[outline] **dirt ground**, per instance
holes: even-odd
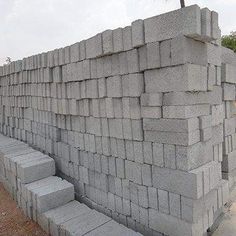
[[[236,234],[236,202],[233,202],[233,203],[230,208],[228,212],[224,215],[223,219],[218,228],[213,234],[213,236],[235,236]]]
[[[17,206],[8,193],[3,187],[3,186],[0,182],[0,236],[45,236],[47,235],[38,225],[28,218],[24,216],[24,215],[21,211]]]

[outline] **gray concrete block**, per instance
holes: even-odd
[[[231,118],[227,119],[224,119],[224,136],[225,136],[235,133],[235,118]]]
[[[138,163],[143,163],[143,146],[142,142],[133,141],[135,142],[133,142],[134,154],[134,161]]]
[[[235,99],[235,86],[234,84],[224,83],[223,84],[223,100],[228,101],[236,100]]]
[[[114,113],[114,117],[117,118],[123,118],[123,114],[122,99],[120,98],[115,98],[113,99]]]
[[[138,48],[139,60],[139,67],[140,71],[143,71],[147,69],[147,46],[145,45],[143,46]]]
[[[192,224],[188,223],[170,215],[167,215],[163,213],[161,213],[153,209],[149,209],[149,227],[159,232],[162,232],[169,235],[178,236],[192,235],[193,236],[201,235],[203,231],[201,224]]]
[[[175,158],[176,156],[176,149],[175,145],[164,144],[164,165],[166,168],[175,169],[176,169],[176,162]]]
[[[129,103],[130,117],[132,119],[140,119],[141,117],[140,102],[139,98],[129,98]]]
[[[111,61],[112,56],[107,56],[101,59],[103,59],[103,72],[105,77],[111,76],[112,74],[112,59]]]
[[[38,189],[32,191],[35,198],[33,201],[35,201],[35,206],[34,203],[33,204],[36,208],[38,213],[42,213],[56,207],[60,206],[69,202],[70,201],[74,200],[74,186],[66,181],[65,180],[57,184],[53,186],[53,185]]]
[[[120,52],[124,50],[123,41],[123,32],[122,28],[118,28],[114,30],[113,31],[113,46],[114,52]]]
[[[122,139],[123,137],[122,122],[122,120],[120,119],[109,119],[109,126],[110,136],[115,138],[119,138]]]
[[[204,8],[202,9],[201,10],[201,38],[205,41],[211,41],[212,39],[211,30],[212,32],[211,19],[212,21],[211,16],[211,12],[208,8]]]
[[[208,79],[207,83],[208,85],[208,89],[209,91],[213,90],[214,86],[213,88],[213,85],[217,84],[216,77],[216,67],[214,66],[208,66]]]
[[[70,48],[71,62],[76,62],[80,60],[79,49],[79,43],[76,43],[72,45],[71,44]]]
[[[212,127],[210,127],[200,130],[200,140],[204,142],[210,140],[212,136]]]
[[[198,130],[197,130],[187,133],[166,132],[156,131],[144,131],[144,137],[145,141],[149,141],[153,142],[169,144],[173,144],[186,146],[194,144],[200,141],[200,131]]]
[[[210,106],[208,105],[194,105],[190,106],[163,106],[163,117],[166,118],[178,118],[182,119],[191,118],[204,115],[209,115],[210,113]]]
[[[82,214],[86,214],[87,212],[91,211],[86,205],[82,204],[77,201],[72,201],[60,207],[48,211],[39,216],[38,222],[39,224],[46,232],[56,236],[59,236],[59,230],[60,224],[61,224]]]
[[[70,61],[70,47],[68,46],[64,48],[64,60],[65,64],[66,64],[70,63],[71,59]]]
[[[141,96],[141,105],[144,106],[154,106],[154,107],[158,106],[162,106],[162,94],[160,93],[142,93]]]
[[[98,34],[94,36],[89,39],[87,39],[85,43],[86,45],[86,58],[94,58],[102,55],[103,54],[102,43],[102,35],[100,34]]]
[[[90,79],[91,77],[91,73],[90,60],[83,60],[82,63],[82,71],[83,77],[81,78],[86,79]]]
[[[18,176],[21,180],[22,183],[28,183],[41,179],[51,176],[55,174],[55,164],[53,159],[49,158],[45,158],[37,161],[36,160],[34,161],[28,162],[21,165],[17,166],[17,172]]]
[[[171,65],[176,65],[188,63],[191,63],[205,66],[206,64],[207,66],[207,47],[205,43],[183,36],[179,36],[171,40]]]
[[[211,14],[211,34],[212,38],[217,39],[219,39],[221,35],[221,34],[218,23],[218,13],[214,11],[212,11]]]
[[[106,79],[105,78],[101,78],[99,79],[98,80],[98,93],[100,98],[105,97],[107,93],[106,86]]]
[[[132,131],[131,120],[129,119],[122,119],[122,125],[124,134],[124,138],[130,140],[132,140]]]
[[[222,167],[222,171],[225,172],[229,172],[233,171],[236,167],[235,154],[235,149],[232,153],[231,151],[228,155],[223,155]]]
[[[219,206],[217,206],[217,190],[220,188],[218,187],[215,189],[214,189],[210,192],[203,198],[201,198],[198,200],[193,200],[185,197],[181,197],[182,219],[190,223],[194,222],[198,222],[199,220],[205,212],[209,211],[213,207],[217,210],[218,207],[219,209]]]
[[[86,214],[81,215],[64,223],[60,225],[60,235],[84,235],[87,233],[88,233],[102,225],[112,220],[110,218],[100,213],[95,211],[96,210],[92,210]]]
[[[143,185],[148,186],[152,186],[152,178],[151,165],[143,164],[142,167],[142,177]]]
[[[209,43],[206,43],[207,49],[207,53],[208,63],[211,64],[218,66],[222,65],[221,64],[221,48],[220,46]]]
[[[164,153],[163,144],[155,143],[153,143],[153,164],[161,167],[164,167]]]
[[[132,33],[131,26],[126,26],[128,27],[123,28],[123,37],[124,49],[125,51],[128,50],[132,49]]]
[[[200,129],[204,129],[210,127],[211,125],[211,119],[212,119],[210,115],[208,116],[200,116],[199,119],[199,125]]]
[[[138,186],[138,196],[139,206],[146,208],[148,208],[148,194],[147,187],[145,186]]]
[[[169,194],[168,192],[164,190],[158,189],[158,201],[159,211],[163,213],[167,214],[171,213],[169,211],[170,206],[169,208]]]
[[[122,84],[123,96],[136,97],[140,96],[144,90],[143,74],[130,74],[127,76],[123,76],[122,79]]]
[[[65,55],[64,48],[60,48],[59,51],[59,65],[64,65],[65,63]]]
[[[158,198],[157,189],[152,187],[148,187],[148,197],[149,207],[154,209],[158,209]]]
[[[169,200],[170,214],[173,216],[180,218],[181,216],[181,204],[180,195],[172,193],[169,193]]]
[[[133,181],[135,183],[142,184],[141,167],[141,165],[137,163],[130,161],[126,160],[125,162],[125,166],[126,178],[129,180]]]
[[[125,164],[124,159],[116,158],[116,169],[117,177],[121,178],[125,178]]]
[[[183,66],[179,66],[171,68],[164,68],[157,70],[149,70],[144,72],[145,84],[146,88],[146,92],[151,93],[161,92],[182,91],[207,91],[207,68],[202,66],[190,64],[187,64]],[[158,77],[158,80],[155,79]]]
[[[159,68],[161,65],[160,49],[159,42],[156,42],[152,43],[148,43],[147,46],[147,69]]]
[[[114,49],[113,51],[113,31],[111,30],[107,30],[102,33],[102,38],[103,46],[102,44],[103,52],[104,55],[113,53]]]
[[[235,66],[228,64],[223,63],[221,67],[221,79],[223,82],[232,83],[236,83],[235,75],[236,71],[236,70]]]
[[[212,126],[215,126],[223,123],[224,113],[224,108],[222,104],[220,105],[216,105],[211,107],[212,124]]]
[[[121,52],[123,53],[119,53],[119,57],[120,73],[121,75],[126,74],[128,74],[128,66],[127,53],[125,52]],[[131,67],[131,64],[130,65]]]
[[[120,72],[119,57],[119,55],[117,54],[113,54],[111,57],[111,74],[114,75],[118,75]]]
[[[62,179],[58,177],[54,176],[51,176],[46,178],[30,183],[31,184],[26,184],[21,186],[21,191],[23,198],[27,200],[30,203],[32,200],[32,194],[31,194],[34,189],[45,187],[49,185],[58,183],[58,182],[62,181]]]
[[[84,60],[86,57],[86,42],[87,41],[83,40],[79,42],[79,50],[80,60]]]
[[[149,18],[144,20],[145,36],[145,41],[146,43],[150,42],[161,41],[168,39],[170,39],[182,34],[192,37],[196,37],[201,35],[201,14],[200,9],[197,5],[193,5],[188,7],[170,12],[157,16]],[[190,19],[191,17],[191,21],[186,21],[186,19]]]
[[[86,234],[88,236],[109,236],[112,232],[112,235],[117,236],[123,235],[126,236],[132,236],[139,235],[139,234],[129,229],[124,227],[123,225],[119,224],[112,220],[113,221],[110,221],[101,226]]]
[[[134,50],[127,51],[126,54],[127,59],[128,73],[134,73],[139,72],[139,63],[138,50],[136,49],[132,49]]]
[[[198,118],[192,118],[188,119],[144,119],[143,122],[143,128],[144,130],[157,131],[176,132],[189,132],[194,131],[199,129],[199,123]]]
[[[223,142],[223,127],[222,125],[218,125],[213,127],[212,128],[212,139],[211,139],[213,146],[214,144],[218,144],[222,142]]]
[[[144,44],[144,24],[143,20],[137,20],[133,22],[132,23],[132,28],[131,26],[132,32],[132,47],[138,47]]]
[[[195,199],[197,199],[201,197],[203,193],[202,173],[200,171],[196,173],[190,173],[177,170],[172,170],[170,169],[157,167],[153,166],[152,168],[153,174],[153,186],[157,188],[158,188],[178,194]]]
[[[134,139],[132,140],[143,141],[143,134],[142,121],[140,120],[131,120],[132,133],[132,137]]]
[[[151,164],[153,163],[153,156],[152,147],[152,143],[150,142],[143,142],[144,156],[144,163]]]
[[[171,40],[165,40],[161,42],[160,43],[160,51],[161,67],[163,67],[170,66],[171,64]]]
[[[122,90],[121,77],[117,75],[118,76],[108,77],[106,81],[107,85],[107,96],[110,97],[122,97]]]
[[[23,154],[19,156],[15,156],[8,160],[9,161],[9,165],[11,169],[11,170],[17,177],[17,169],[19,165],[30,162],[36,160],[46,159],[44,158],[48,156],[46,156],[40,152],[36,151],[35,152],[31,152]],[[6,166],[7,168],[7,165]]]
[[[62,82],[62,68],[60,67],[57,67],[53,68],[53,73],[52,71],[53,75],[53,82],[59,83]]]

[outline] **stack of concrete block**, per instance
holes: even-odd
[[[39,223],[48,234],[57,236],[60,235],[85,235],[90,236],[94,235],[106,236],[113,235],[118,236],[122,235],[129,236],[141,236],[141,234],[135,232],[116,222],[109,217],[94,210],[92,210],[85,205],[80,203],[77,201],[73,201],[63,206],[49,211],[42,214],[39,220]]]
[[[234,52],[229,49],[222,48],[222,63],[221,72],[223,96],[223,101],[225,114],[224,121],[224,132],[223,153],[223,157],[222,168],[223,178],[229,181],[230,192],[234,190],[235,185],[236,181],[236,129],[235,131],[236,126],[236,122],[235,118],[236,112],[235,99],[236,101],[235,95],[236,95],[235,91],[236,77],[236,56]]]
[[[55,173],[55,163],[53,159],[46,155],[33,149],[23,142],[18,141],[1,136],[0,139],[1,167],[2,165],[1,179],[6,189],[10,192],[12,197],[16,200],[18,204],[23,210],[25,214],[37,221],[37,217],[42,213],[53,208],[63,205],[74,199],[74,188],[72,184],[58,177],[53,176]]]
[[[117,235],[135,236],[141,235],[115,222],[109,217],[89,208],[85,205],[74,200],[74,186],[65,180],[63,180],[59,177],[53,176],[55,173],[55,164],[53,159],[40,152],[33,149],[24,143],[13,139],[7,138],[1,135],[0,138],[0,154],[1,178],[0,180],[15,199],[18,205],[26,215],[35,221],[49,234],[53,236],[64,235]]]
[[[106,214],[118,222],[146,235],[202,235],[216,220],[228,198],[228,182],[222,179],[221,165],[224,136],[224,125],[225,111],[223,101],[224,94],[221,85],[221,60],[220,32],[218,24],[218,14],[205,8],[201,9],[196,5],[143,20],[134,21],[131,26],[102,32],[91,38],[63,48],[25,58],[0,68],[0,129],[3,134],[24,141],[54,158],[58,173],[75,185],[76,197],[91,207]]]

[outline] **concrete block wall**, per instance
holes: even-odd
[[[236,113],[235,93],[236,75],[236,54],[232,51],[226,48],[222,48],[222,65],[221,69],[222,73],[222,81],[223,99],[225,115],[224,120],[224,136],[223,151],[223,155],[222,170],[223,178],[229,181],[229,187],[231,192],[235,189],[236,175],[236,129],[235,131],[236,125],[235,121]]]
[[[232,114],[226,116],[225,109],[227,101],[235,100],[235,87],[230,76],[230,81],[224,81],[222,73],[225,64],[233,64],[231,52],[228,63],[223,56],[220,44],[220,30],[218,24],[218,14],[205,8],[201,10],[196,4],[189,7],[146,19],[133,22],[131,26],[102,32],[91,38],[63,48],[25,58],[0,68],[0,129],[3,134],[22,140],[48,154],[55,159],[58,174],[66,178],[74,184],[77,197],[90,206],[110,216],[117,221],[145,235],[203,236],[222,211],[223,205],[228,201],[229,191],[229,181],[222,179],[222,168],[225,176],[231,164],[225,164],[229,153],[225,153],[226,139],[235,132],[235,121]]]

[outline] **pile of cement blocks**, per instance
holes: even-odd
[[[221,165],[225,166],[225,141],[227,136],[232,134],[233,127],[226,128],[225,120],[225,92],[231,85],[226,81],[222,83],[221,68],[222,63],[218,14],[205,8],[201,9],[196,5],[143,20],[137,20],[130,26],[102,32],[89,39],[79,42],[67,47],[36,55],[11,63],[0,68],[0,93],[1,97],[0,116],[0,129],[3,134],[22,140],[53,157],[59,174],[75,185],[76,197],[91,207],[111,217],[117,221],[145,235],[196,236],[203,235],[221,213],[223,205],[228,201],[229,191],[228,181],[222,179]],[[225,129],[231,129],[226,135]]]
[[[141,234],[132,231],[124,226],[117,223],[107,216],[89,208],[89,207],[74,200],[74,186],[70,183],[58,177],[54,176],[55,172],[55,164],[53,159],[33,149],[26,144],[22,142],[0,135],[0,180],[6,189],[10,192],[12,197],[16,200],[18,205],[28,217],[39,223],[46,232],[53,236],[72,235],[76,236],[83,235],[89,236],[96,235],[137,236]]]

